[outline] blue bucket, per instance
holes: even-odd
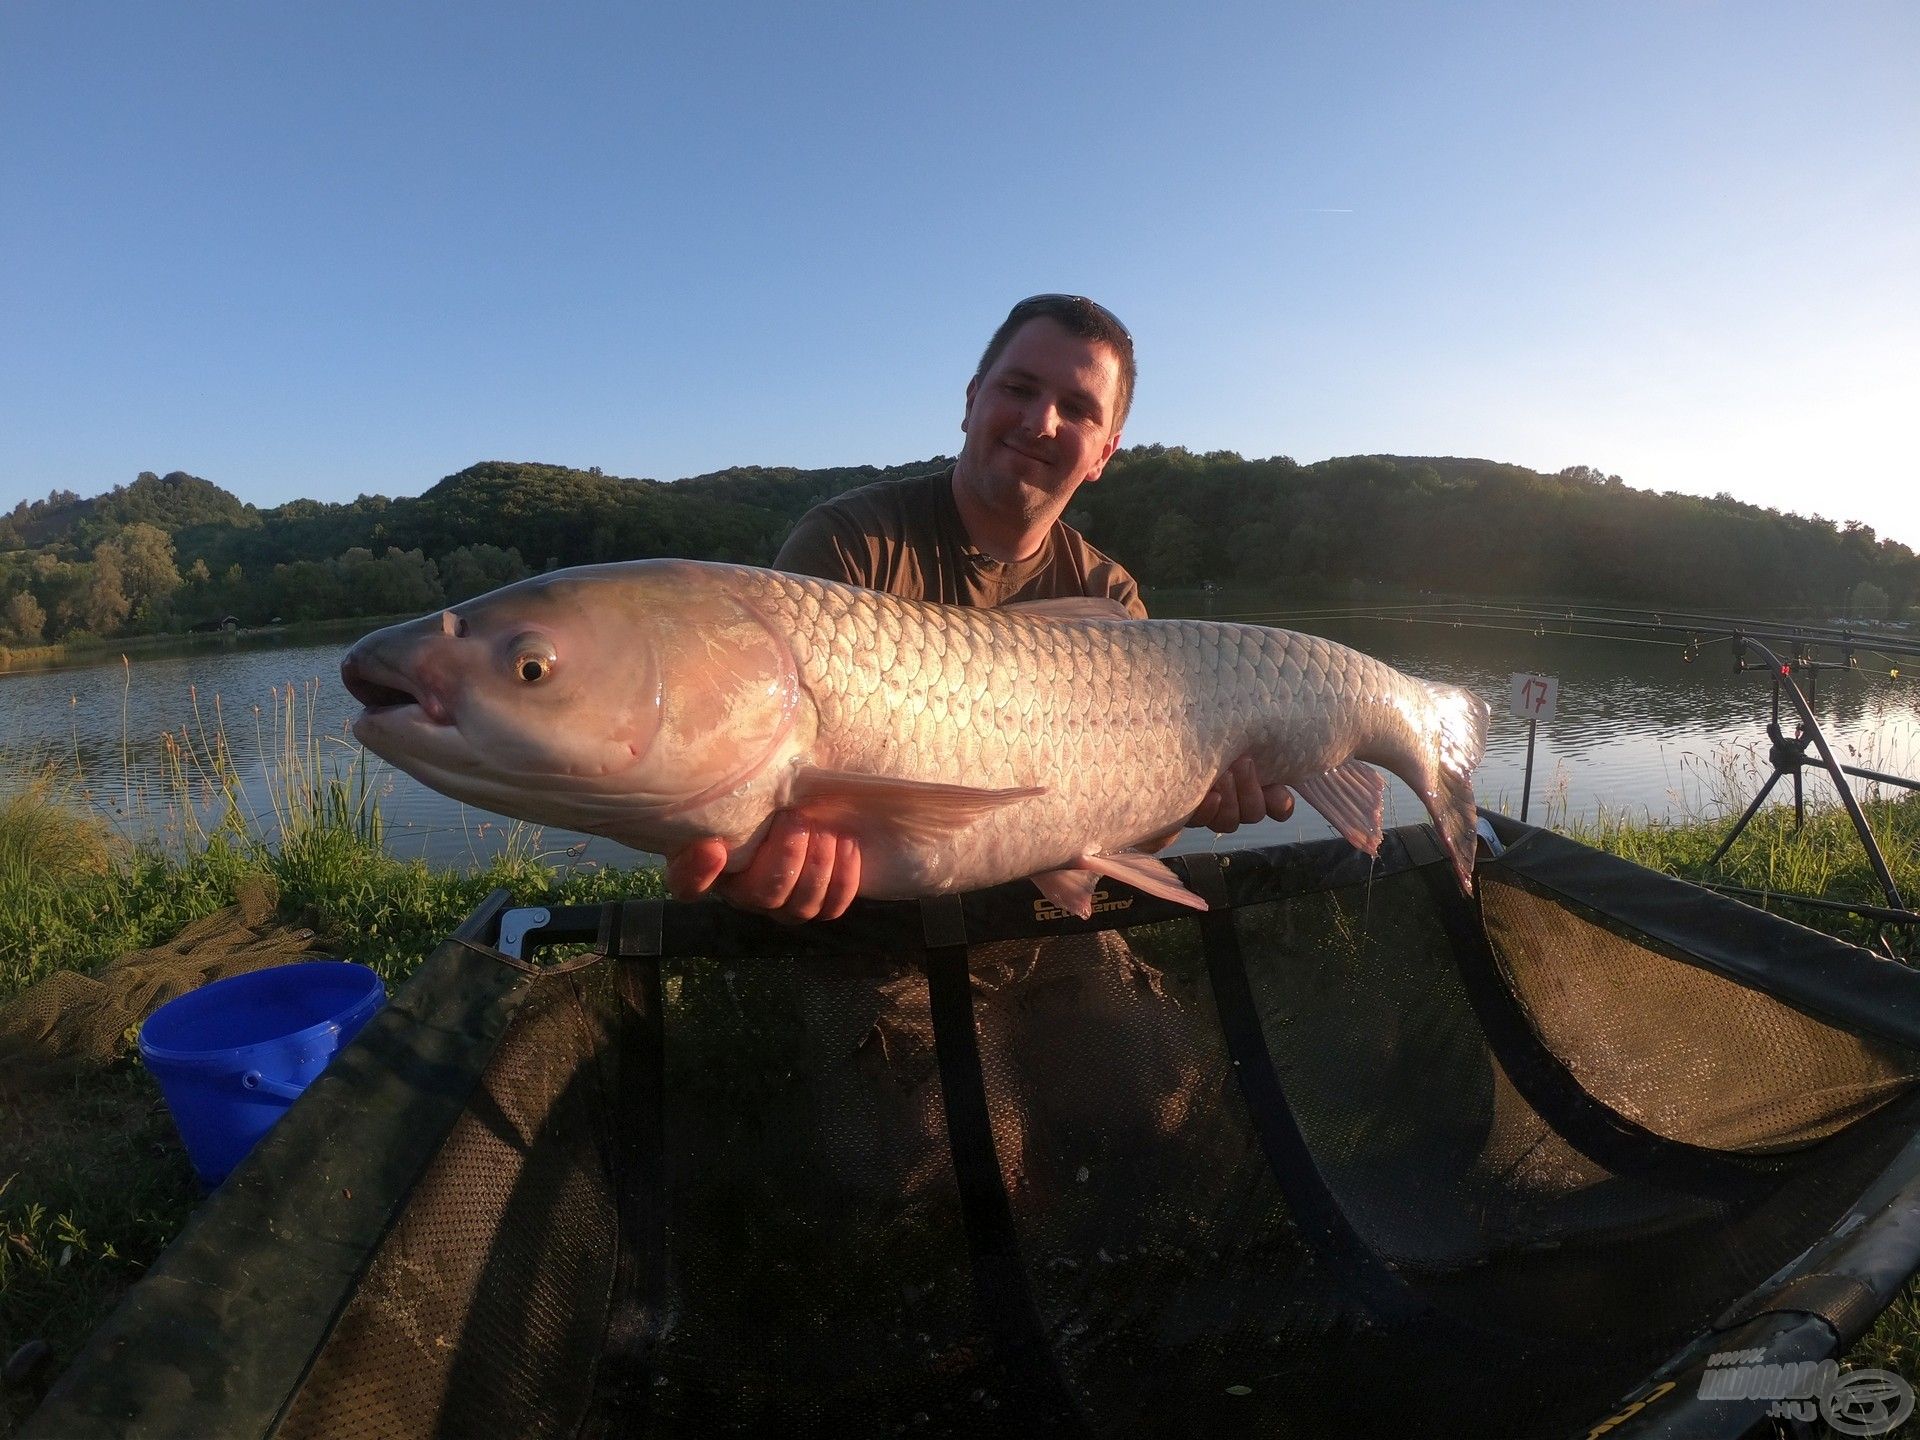
[[[219,1184],[330,1061],[385,1003],[381,978],[367,967],[348,962],[318,960],[263,969],[212,982],[159,1007],[141,1026],[138,1051],[156,1079],[201,1182],[209,1189]]]

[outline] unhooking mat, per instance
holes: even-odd
[[[816,1435],[1523,1436],[1739,1435],[1765,1423],[1769,1400],[1705,1378],[1716,1355],[1815,1362],[1843,1352],[1920,1262],[1920,974],[1796,926],[1522,825],[1495,822],[1510,848],[1463,901],[1425,828],[1393,831],[1376,864],[1337,841],[1176,861],[1213,909],[1198,916],[1110,884],[1089,923],[1063,915],[1023,885],[922,905],[863,904],[842,921],[790,930],[710,905],[644,902],[553,910],[533,939],[590,953],[549,969],[498,951],[499,896],[444,945],[203,1210],[50,1394],[28,1434],[315,1437]]]

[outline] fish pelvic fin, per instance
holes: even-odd
[[[1084,855],[1067,868],[1038,874],[1031,877],[1047,898],[1060,908],[1084,920],[1091,917],[1096,875],[1122,881],[1145,894],[1203,911],[1209,908],[1204,900],[1180,882],[1176,874],[1159,859],[1137,851],[1126,851]]]
[[[1007,805],[1047,793],[1044,787],[986,789],[807,767],[797,772],[787,809],[811,821],[863,837],[887,835],[922,843],[937,841]]]
[[[1471,778],[1484,753],[1489,710],[1486,702],[1461,687],[1425,681],[1436,722],[1429,728],[1432,747],[1427,783],[1418,789],[1464,894],[1471,894],[1477,814]]]
[[[1357,758],[1318,776],[1293,784],[1294,791],[1328,821],[1345,840],[1367,854],[1377,856],[1382,839],[1385,782],[1380,772]]]

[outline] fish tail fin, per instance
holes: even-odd
[[[1483,700],[1459,686],[1424,681],[1436,722],[1431,728],[1432,752],[1428,759],[1428,777],[1421,794],[1464,894],[1471,893],[1477,814],[1471,776],[1484,754],[1489,708]]]

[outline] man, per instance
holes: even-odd
[[[1132,337],[1112,314],[1084,296],[1039,295],[1018,303],[991,339],[966,390],[961,454],[949,472],[862,487],[816,508],[800,520],[774,562],[775,568],[947,604],[985,606],[1073,596],[1111,597],[1141,619],[1147,615],[1132,577],[1060,519],[1078,488],[1099,478],[1119,443],[1135,385]],[[853,839],[781,812],[744,871],[725,876],[726,849],[718,840],[698,841],[669,859],[667,881],[675,896],[690,899],[710,889],[735,904],[793,921],[837,917],[858,893],[861,857]],[[1294,804],[1285,786],[1263,786],[1244,757],[1218,780],[1187,823],[1228,833],[1263,816],[1286,819]]]

